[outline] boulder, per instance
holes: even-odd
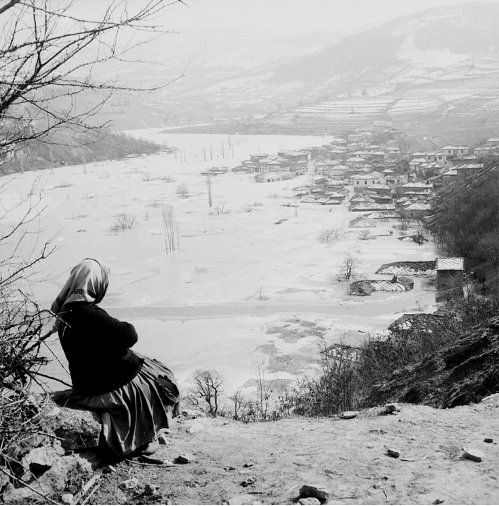
[[[345,411],[344,413],[343,411],[342,418],[345,419],[351,419],[356,417],[359,415],[359,411]]]
[[[195,423],[193,423],[186,426],[185,431],[190,434],[193,434],[201,432],[205,430],[205,428],[201,423],[197,422]]]
[[[160,495],[159,486],[155,484],[146,484],[144,488],[144,495],[148,496],[155,495]]]
[[[189,454],[182,454],[177,457],[176,462],[180,464],[186,464],[191,463],[195,461],[195,457],[193,455]]]
[[[400,408],[398,403],[392,402],[391,403],[387,403],[385,406],[385,409],[386,413],[394,413],[400,411]]]
[[[51,422],[53,432],[61,439],[62,447],[67,450],[79,450],[93,447],[98,445],[101,428],[101,420],[100,415],[95,412],[83,409],[77,406],[72,398],[72,390],[64,390],[66,391],[55,392],[52,396],[52,400],[55,408],[57,408]]]
[[[44,446],[32,449],[28,454],[23,457],[22,462],[23,468],[38,476],[52,467],[52,466],[60,457],[64,455],[64,451],[59,444],[52,446]]]
[[[304,485],[299,489],[300,498],[307,498],[312,497],[318,499],[322,503],[326,502],[329,497],[329,490],[323,486],[319,485]]]

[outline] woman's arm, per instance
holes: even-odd
[[[103,336],[104,344],[125,348],[131,348],[138,340],[138,335],[133,325],[127,322],[121,321],[111,316],[105,311],[97,306],[94,305],[92,309],[95,311],[95,323],[98,327],[99,333]]]

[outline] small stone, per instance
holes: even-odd
[[[65,494],[64,493],[61,497],[61,502],[64,504],[71,504],[73,500],[73,494],[69,493]]]
[[[139,462],[144,463],[156,465],[162,465],[164,461],[163,459],[152,456],[144,455],[142,455],[138,457]]]
[[[166,467],[175,467],[176,465],[175,463],[169,460],[163,460],[162,464]]]
[[[109,464],[104,464],[102,467],[102,469],[103,473],[108,474],[112,473],[116,471],[116,468],[113,466]]]
[[[463,455],[464,457],[477,462],[481,462],[485,457],[485,455],[482,451],[472,448],[468,448],[464,447],[462,448],[464,453]]]
[[[398,403],[387,403],[385,406],[385,411],[388,413],[392,413],[400,411],[400,408]]]
[[[323,486],[317,485],[304,485],[299,489],[300,498],[305,498],[312,497],[318,499],[322,503],[327,501],[329,497],[329,490]]]
[[[485,443],[492,443],[494,442],[493,439],[494,438],[485,437],[484,440]]]
[[[392,457],[397,458],[401,455],[400,454],[399,450],[392,448],[386,448],[387,454],[391,456]]]
[[[119,484],[119,487],[123,489],[132,489],[138,486],[138,479],[134,478],[130,478],[132,479],[125,480]]]
[[[190,454],[182,454],[177,457],[177,463],[182,464],[186,464],[194,462],[196,460],[194,456]]]
[[[236,496],[228,500],[228,504],[231,505],[251,505],[255,504],[255,499],[252,495],[248,494],[246,494],[242,495]]]
[[[351,419],[356,417],[359,415],[359,411],[347,411],[342,414],[342,418],[345,419]]]
[[[158,443],[161,445],[169,445],[169,441],[165,434],[160,434],[157,438]]]
[[[243,480],[240,484],[241,486],[246,487],[247,487],[255,483],[256,482],[256,478],[254,477],[250,477],[245,480]]]
[[[185,410],[182,410],[182,414],[185,418],[192,419],[197,418],[198,414],[195,411],[187,409],[183,409]]]
[[[205,428],[201,423],[197,422],[189,425],[185,429],[187,433],[192,434],[193,434],[204,431],[206,429]]]
[[[444,503],[444,500],[440,499],[436,499],[432,504],[434,505],[438,505]]]
[[[150,496],[151,495],[159,495],[159,486],[154,484],[146,484],[144,490],[144,495]]]
[[[308,497],[306,498],[301,498],[298,500],[299,504],[304,505],[317,505],[322,503],[317,498],[313,497]]]

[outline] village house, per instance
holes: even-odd
[[[457,181],[464,182],[475,176],[483,170],[485,164],[479,163],[469,163],[467,164],[460,164],[453,167],[457,173]]]
[[[268,172],[270,173],[260,173],[255,176],[255,180],[257,183],[272,182],[284,180],[288,179],[292,179],[294,177],[293,174],[289,173],[273,173]]]
[[[431,183],[415,182],[410,182],[400,186],[400,190],[401,190],[403,194],[412,193],[417,192],[415,193],[420,193],[426,191],[429,193],[433,190],[433,184]]]
[[[392,127],[397,129],[401,129],[408,128],[410,125],[410,120],[406,119],[395,119],[393,120],[392,121]]]
[[[437,302],[445,301],[454,296],[462,296],[463,294],[464,257],[456,257],[454,258],[437,258],[436,261],[437,283],[437,293],[436,298]]]
[[[468,155],[469,151],[469,147],[467,146],[446,146],[442,148],[441,147],[441,152],[447,156],[445,157],[450,157],[455,158],[463,156]]]
[[[420,202],[414,202],[409,205],[402,208],[400,212],[403,218],[408,219],[422,219],[428,215],[432,214],[432,206],[428,203]]]
[[[297,151],[288,150],[284,151],[281,151],[277,153],[278,157],[288,160],[292,163],[296,163],[300,161],[303,161],[308,162],[310,158],[310,153],[305,151]]]
[[[401,155],[400,148],[396,147],[386,147],[384,151],[386,159],[397,160],[401,158]]]
[[[369,187],[370,190],[374,192],[378,195],[391,196],[391,189],[389,185],[383,184],[374,184]]]
[[[392,121],[389,119],[378,119],[373,121],[373,127],[378,129],[381,128],[391,128],[392,126]]]
[[[452,168],[442,173],[442,179],[444,183],[449,183],[453,181],[457,180],[457,170],[454,168]]]
[[[386,184],[386,180],[383,174],[376,172],[373,172],[365,174],[359,174],[352,177],[352,182],[354,186],[354,192],[362,192],[374,185]]]
[[[446,162],[446,156],[442,151],[439,151],[435,152],[430,152],[426,153],[426,161],[429,162],[433,162],[437,163],[441,167],[445,166]]]
[[[259,163],[260,161],[269,157],[269,155],[262,153],[258,153],[256,154],[250,154],[250,161],[255,163]]]
[[[348,208],[349,211],[354,212],[378,211],[395,211],[397,207],[393,204],[380,204],[373,202],[374,203],[368,202],[358,202],[356,203],[351,203]]]
[[[474,154],[478,157],[484,157],[489,156],[498,152],[499,152],[499,148],[496,147],[491,145],[485,145],[481,146],[478,146],[474,148]]]

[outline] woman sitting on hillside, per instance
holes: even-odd
[[[64,352],[68,361],[76,401],[78,405],[100,412],[102,416],[101,443],[116,455],[151,454],[159,447],[155,437],[161,428],[168,428],[172,416],[177,416],[179,407],[179,393],[173,373],[160,362],[142,356],[129,349],[139,340],[132,324],[115,319],[97,305],[104,297],[108,286],[110,270],[108,266],[93,259],[85,259],[71,270],[69,278],[50,309],[58,316],[56,325]]]

